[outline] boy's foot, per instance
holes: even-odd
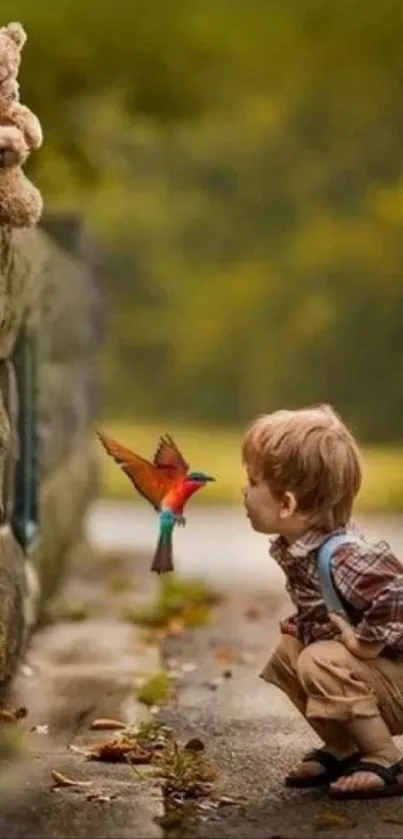
[[[357,763],[359,756],[358,752],[342,757],[337,757],[325,749],[317,749],[311,751],[305,756],[300,764],[286,776],[285,783],[287,787],[303,788],[314,787],[326,785],[338,778],[350,766]]]
[[[369,760],[358,760],[347,768],[329,788],[329,793],[332,798],[357,799],[365,799],[403,795],[403,760],[387,766]]]

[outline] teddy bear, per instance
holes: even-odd
[[[20,23],[12,23],[0,28],[0,225],[14,227],[28,227],[35,226],[41,218],[43,207],[42,197],[39,191],[24,174],[22,167],[28,158],[31,151],[39,148],[43,142],[42,130],[39,120],[30,110],[19,102],[19,86],[17,77],[21,60],[21,51],[26,41],[26,34]]]
[[[13,78],[8,78],[2,84],[0,81],[0,124],[12,124],[19,128],[22,132],[30,150],[35,150],[39,149],[43,141],[43,134],[41,125],[38,118],[30,109],[19,102],[19,84],[17,80]]]

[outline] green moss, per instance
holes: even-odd
[[[160,671],[150,678],[139,690],[137,696],[137,700],[148,706],[164,705],[170,697],[172,687],[169,677],[165,671]]]
[[[88,606],[78,604],[69,608],[65,616],[67,620],[74,622],[79,622],[87,620],[89,617],[89,611]]]
[[[76,601],[66,601],[63,598],[48,604],[42,610],[40,618],[41,627],[63,621],[80,622],[90,619],[91,614],[90,606],[84,602]]]
[[[182,580],[176,574],[172,573],[162,577],[158,595],[154,603],[146,609],[129,613],[126,617],[137,623],[152,627],[165,627],[173,618],[180,618],[188,625],[197,625],[207,622],[209,611],[209,607],[218,602],[220,598],[218,594],[210,590],[203,582],[196,580]]]
[[[26,733],[15,725],[9,725],[1,727],[0,731],[0,763],[9,759],[22,756],[28,752],[28,746],[26,738]]]
[[[137,743],[144,748],[159,748],[165,745],[173,736],[173,730],[169,727],[157,720],[154,719],[150,720],[145,720],[134,726],[129,726],[118,733],[118,739],[128,740],[132,739]]]
[[[195,751],[187,745],[183,745],[177,741],[173,740],[167,744],[161,752],[156,754],[154,761],[154,774],[161,780],[165,796],[169,797],[196,798],[208,792],[211,785],[218,777],[218,770],[214,763],[208,759],[204,752],[203,744],[200,743],[201,750]]]
[[[111,594],[125,594],[130,591],[133,591],[135,587],[133,580],[129,576],[121,574],[123,575],[115,575],[109,578],[106,584],[107,588]]]

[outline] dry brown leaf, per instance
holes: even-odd
[[[16,714],[11,711],[3,710],[0,710],[0,721],[3,722],[10,723],[14,723],[17,721],[17,717],[14,715]]]
[[[112,799],[117,798],[116,794],[112,795],[107,795],[100,792],[92,791],[86,795],[86,800],[91,801],[95,803],[108,803],[112,801]]]
[[[88,757],[89,753],[89,752],[88,748],[82,747],[77,746],[71,743],[68,747],[70,750],[78,754]]]
[[[91,730],[119,730],[123,729],[127,727],[125,723],[121,721],[112,719],[105,718],[101,718],[93,721],[90,727]]]
[[[230,649],[226,648],[219,648],[215,653],[215,657],[222,665],[226,665],[231,664],[234,660],[234,653]]]
[[[88,748],[87,753],[88,758],[94,760],[116,763],[121,762],[127,762],[141,764],[150,762],[152,755],[150,751],[147,751],[141,747],[134,741],[107,741],[103,743],[96,744],[92,747]]]
[[[329,809],[330,810],[325,810],[316,818],[314,828],[316,830],[323,830],[335,828],[347,829],[354,826],[354,823],[348,818],[340,813],[338,813]]]
[[[403,814],[399,815],[401,816],[391,814],[390,816],[385,817],[381,818],[382,822],[392,824],[399,825],[403,825]]]
[[[218,807],[225,806],[239,805],[243,803],[244,799],[235,799],[228,796],[223,795],[216,799],[217,805]]]
[[[57,770],[51,769],[51,774],[56,786],[61,787],[74,787],[81,788],[90,786],[92,782],[90,781],[85,781],[75,780],[68,777],[62,773]]]
[[[0,722],[13,723],[17,722],[18,720],[23,719],[27,716],[28,712],[25,707],[21,707],[16,709],[0,709]]]

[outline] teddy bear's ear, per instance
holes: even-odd
[[[22,25],[18,22],[11,22],[5,27],[7,34],[21,50],[22,46],[23,47],[27,39],[27,35]]]

